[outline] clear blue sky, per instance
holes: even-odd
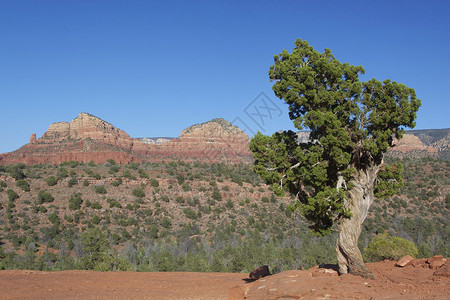
[[[422,102],[417,121],[417,129],[450,128],[449,72],[450,68],[450,1],[301,1],[194,1],[34,0],[0,0],[0,153],[12,151],[27,143],[32,132],[40,137],[52,122],[73,120],[80,112],[89,112],[124,130],[133,137],[176,136],[186,127],[218,117],[222,117],[239,125],[246,123],[248,133],[259,130],[266,134],[282,129],[292,129],[285,104],[274,96],[268,76],[268,70],[274,55],[285,49],[291,51],[296,38],[307,40],[318,51],[329,47],[338,60],[356,65],[363,65],[366,70],[365,79],[375,78],[381,80],[388,78],[414,88]],[[253,114],[255,107],[267,116],[263,121]],[[273,110],[263,109],[264,100]]]

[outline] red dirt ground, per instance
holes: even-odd
[[[443,276],[437,276],[436,270],[428,268],[408,266],[404,268],[397,268],[391,260],[367,265],[378,279],[370,280],[351,275],[338,276],[331,268],[315,268],[303,271],[288,271],[266,277],[250,283],[247,274],[213,273],[177,273],[173,272],[161,273],[113,272],[73,271],[47,272],[16,270],[0,271],[0,299],[166,299],[409,299],[450,299],[450,279],[448,272]]]

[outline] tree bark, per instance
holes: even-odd
[[[365,278],[374,279],[375,277],[364,263],[361,252],[358,247],[358,241],[361,231],[361,225],[366,218],[371,204],[373,203],[374,196],[373,192],[374,188],[374,183],[380,166],[373,166],[364,170],[359,170],[357,176],[352,182],[354,186],[349,192],[349,198],[345,206],[351,210],[352,215],[351,219],[343,218],[338,221],[338,226],[339,236],[337,242],[337,254],[339,270],[340,275],[348,273],[361,276]]]

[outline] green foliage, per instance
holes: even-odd
[[[118,178],[112,182],[111,185],[115,187],[120,186],[118,185],[122,184],[122,179],[120,178]]]
[[[49,218],[49,221],[53,224],[59,224],[60,220],[58,216],[55,212],[54,212],[50,214],[48,220]]]
[[[197,215],[194,210],[191,210],[193,209],[189,207],[184,209],[183,210],[183,211],[186,217],[190,219],[195,219],[193,220],[197,219]]]
[[[48,186],[52,186],[56,185],[58,180],[53,176],[48,176],[50,177],[46,178],[46,180],[45,180]]]
[[[105,234],[97,227],[92,227],[94,228],[89,228],[86,232],[82,233],[81,238],[82,249],[85,254],[81,259],[82,263],[82,268],[88,270],[94,270],[101,265],[102,262],[106,259],[107,255],[106,251],[109,249],[109,242]]]
[[[25,169],[25,164],[21,163],[18,163],[18,164],[11,166],[6,166],[5,170],[9,173],[10,176],[16,180],[18,180],[26,178],[26,176],[23,171],[24,167]]]
[[[24,179],[20,179],[16,181],[16,186],[22,189],[22,190],[27,192],[30,191],[30,187],[29,183],[25,180]]]
[[[96,201],[91,204],[91,208],[96,209],[101,209],[102,207],[102,205],[97,201]]]
[[[159,183],[157,179],[152,178],[150,181],[150,185],[153,187],[155,187],[155,188],[159,186]]]
[[[291,54],[286,49],[279,55],[274,55],[274,65],[270,67],[269,76],[276,83],[272,86],[276,96],[285,101],[289,107],[289,116],[297,130],[310,128],[310,142],[298,143],[296,134],[291,131],[278,132],[269,137],[258,133],[251,139],[250,148],[255,158],[254,169],[272,188],[276,195],[281,196],[286,190],[297,197],[296,207],[312,223],[311,228],[319,234],[327,234],[336,220],[351,217],[351,211],[344,204],[349,196],[348,192],[353,188],[357,173],[370,167],[373,171],[382,164],[383,155],[393,143],[393,136],[401,138],[404,132],[403,127],[415,127],[416,113],[421,104],[413,89],[389,80],[381,82],[374,79],[367,82],[360,82],[359,75],[365,72],[362,66],[353,66],[347,63],[340,63],[327,48],[322,54],[318,52],[305,41],[298,39]],[[380,172],[376,193],[380,196],[391,195],[393,189],[401,186],[400,177],[400,166],[393,168],[387,168]]]
[[[181,186],[184,192],[186,192],[190,190],[190,187],[188,183],[187,182],[183,182],[183,184]]]
[[[72,210],[77,210],[81,208],[81,203],[82,205],[83,201],[80,195],[76,193],[75,193],[71,195],[69,199],[69,209]]]
[[[128,178],[134,180],[136,180],[136,177],[135,176],[131,174],[130,170],[126,169],[125,169],[122,174],[123,177]]]
[[[141,178],[149,178],[148,174],[142,169],[138,169],[138,173]]]
[[[40,190],[38,193],[38,199],[37,203],[40,204],[42,204],[46,202],[49,203],[54,201],[54,197],[48,192],[44,190]]]
[[[218,188],[216,186],[216,189],[215,187],[211,196],[214,200],[218,201],[222,201],[222,196]]]
[[[6,182],[2,180],[0,180],[0,188],[6,188],[7,186]]]
[[[116,163],[113,159],[109,159],[108,158],[107,163],[113,166],[117,164]]]
[[[107,192],[106,188],[102,185],[96,185],[94,188],[95,192],[99,194],[107,194]]]
[[[391,236],[387,233],[382,234],[378,234],[373,238],[364,252],[364,255],[367,260],[372,262],[387,259],[393,260],[397,260],[406,255],[410,255],[413,257],[417,257],[418,253],[418,250],[414,243],[405,239],[399,237]]]
[[[136,197],[141,198],[145,197],[145,193],[142,188],[136,187],[138,188],[134,188],[132,192],[132,195]]]
[[[75,178],[71,178],[68,182],[68,186],[69,188],[73,187],[73,186],[78,184],[78,180]]]
[[[112,165],[109,169],[109,173],[113,174],[118,172],[120,170],[120,166],[116,165]]]
[[[11,189],[7,189],[6,193],[7,193],[9,201],[13,202],[14,201],[19,198],[19,196],[15,191]]]
[[[390,196],[394,195],[399,189],[403,187],[403,165],[399,162],[394,165],[388,166],[390,165],[385,165],[382,170],[378,173],[378,180],[374,189],[374,193],[377,198],[381,199]]]

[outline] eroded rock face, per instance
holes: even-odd
[[[61,122],[53,123],[40,139],[30,138],[30,143],[13,152],[0,154],[0,164],[14,164],[20,161],[27,164],[48,163],[59,163],[72,160],[87,162],[92,161],[99,163],[112,159],[122,164],[134,161],[156,161],[182,159],[209,163],[213,162],[234,163],[238,162],[249,163],[252,159],[252,155],[249,149],[249,138],[244,132],[224,119],[217,119],[204,123],[192,126],[182,131],[179,138],[160,141],[153,144],[146,144],[142,140],[130,137],[126,132],[115,127],[109,123],[87,113],[80,113],[78,117],[70,122]]]
[[[400,140],[396,140],[394,143],[394,147],[391,149],[394,151],[408,152],[412,150],[419,150],[426,151],[432,153],[437,153],[437,151],[435,148],[424,145],[420,139],[417,136],[409,134],[405,134]]]
[[[37,141],[36,137],[36,133],[33,133],[30,138],[29,143],[32,144],[36,142]]]
[[[197,160],[207,162],[240,163],[238,162],[250,163],[252,160],[252,154],[249,148],[249,136],[240,129],[224,119],[213,119],[212,121],[194,125],[182,131],[180,137],[171,141],[149,149],[151,155],[156,158],[170,157],[188,160]]]

